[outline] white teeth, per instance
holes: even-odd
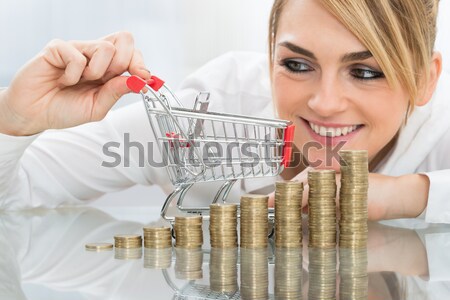
[[[342,134],[343,136],[347,135],[348,131],[348,127],[344,127],[343,129],[342,127]]]
[[[326,128],[321,126],[320,129],[319,134],[322,136],[326,136],[326,130],[327,132]]]
[[[358,128],[358,126],[357,125],[342,127],[337,128],[329,127],[328,128],[321,126],[319,126],[313,123],[309,122],[309,124],[312,130],[316,133],[322,136],[335,137],[344,136],[352,132]]]

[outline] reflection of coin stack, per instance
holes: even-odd
[[[211,247],[216,248],[234,248],[238,246],[237,235],[237,204],[210,204],[210,223],[209,227],[210,233],[210,239]]]
[[[296,248],[284,249],[276,248],[275,253],[275,299],[283,299],[287,300],[292,299],[302,299],[302,248]]]
[[[268,196],[264,195],[256,195],[248,194],[241,197],[240,208],[240,244],[241,248],[267,248],[268,242]]]
[[[115,259],[128,260],[136,259],[140,259],[142,256],[142,248],[115,248]]]
[[[335,248],[331,249],[309,248],[309,283],[308,300],[320,300],[325,299],[329,300],[336,299],[336,265],[337,261]]]
[[[367,249],[346,249],[340,248],[339,257],[340,264],[339,268],[340,282],[339,294],[341,300],[364,300],[368,299],[368,281],[367,266],[368,264]]]
[[[252,299],[258,300],[263,299],[268,299],[268,270],[267,249],[241,249],[240,256],[240,261],[241,265],[240,274],[241,285],[240,286],[240,295],[243,300]]]
[[[275,237],[275,241],[276,247],[290,248],[291,247],[300,247],[302,243],[302,215],[301,210],[303,190],[303,183],[292,181],[276,183],[275,200],[275,228],[276,232]]]
[[[147,248],[168,248],[172,247],[171,227],[145,227],[143,228],[144,242],[144,247]]]
[[[309,224],[309,246],[319,248],[334,248],[336,245],[336,189],[335,170],[315,170],[308,172],[309,198],[308,196]]]
[[[172,258],[172,248],[144,248],[144,268],[155,269],[166,269],[170,267],[171,266]]]
[[[351,248],[365,248],[367,244],[368,224],[367,226],[368,213],[367,206],[368,184],[368,152],[363,150],[357,151],[349,151],[338,151],[341,158],[341,178],[340,201],[340,219],[339,223],[340,235],[339,241],[340,247]]]
[[[191,249],[175,248],[176,259],[175,266],[175,276],[177,279],[188,280],[195,280],[203,278],[203,271],[202,267],[203,261],[203,254],[202,249]]]
[[[202,218],[201,216],[175,216],[175,223],[174,227],[175,231],[176,245],[177,248],[201,248],[203,243]]]
[[[237,248],[230,248],[224,249],[216,248],[212,248],[210,254],[210,263],[209,267],[210,271],[210,287],[212,291],[224,293],[232,293],[238,291],[237,274],[237,258],[238,252]]]

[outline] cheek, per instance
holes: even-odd
[[[292,121],[295,115],[297,115],[304,103],[306,103],[304,99],[305,91],[301,86],[301,84],[297,83],[291,79],[277,71],[276,67],[273,74],[272,83],[272,87],[273,99],[277,108],[278,112],[278,117],[284,119]]]
[[[371,136],[370,137],[369,144],[382,144],[379,146],[383,146],[389,142],[396,134],[404,122],[408,103],[404,97],[396,97],[393,95],[387,95],[382,98],[378,98],[387,100],[375,100],[373,105],[362,106],[368,122],[368,132]]]

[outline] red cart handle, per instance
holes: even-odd
[[[282,164],[285,168],[289,167],[290,162],[291,160],[293,144],[294,133],[295,129],[295,125],[289,125],[285,130],[284,140],[284,144],[282,156]]]
[[[129,89],[136,93],[138,93],[146,86],[144,85],[149,85],[153,90],[157,91],[164,85],[164,81],[159,78],[155,76],[151,76],[151,78],[150,79],[146,81],[138,76],[134,75],[132,75],[127,79],[126,83]]]

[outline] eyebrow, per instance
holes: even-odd
[[[344,62],[349,62],[353,61],[364,60],[373,57],[372,53],[369,51],[362,51],[358,52],[354,52],[348,53],[342,56],[341,61]],[[287,48],[293,52],[306,56],[312,59],[317,60],[317,59],[313,52],[310,51],[292,43],[286,41],[279,44],[279,45]]]
[[[372,53],[369,51],[363,51],[359,52],[355,52],[349,53],[344,55],[341,59],[342,62],[349,62],[353,61],[364,60],[373,57]]]
[[[292,43],[286,41],[279,44],[279,45],[287,48],[293,52],[309,57],[315,60],[318,60],[312,52],[301,47]]]

